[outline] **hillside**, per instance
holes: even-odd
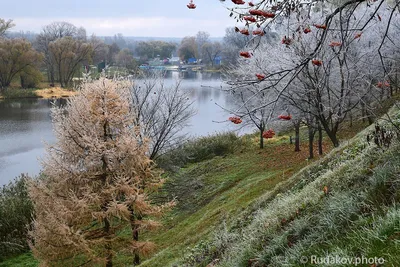
[[[389,148],[383,150],[372,143],[368,145],[366,135],[374,129],[373,125],[356,134],[357,129],[342,131],[342,146],[333,150],[328,139],[324,141],[325,151],[331,151],[321,159],[307,160],[307,143],[303,139],[301,152],[294,152],[285,134],[268,141],[264,150],[257,149],[257,137],[248,135],[240,138],[230,134],[207,137],[193,143],[186,150],[190,157],[181,151],[168,156],[168,160],[177,163],[181,160],[184,167],[171,172],[162,195],[156,195],[155,199],[176,196],[179,201],[177,207],[163,218],[164,226],[159,231],[140,237],[155,242],[158,247],[156,252],[147,258],[140,266],[153,267],[164,266],[310,266],[311,256],[324,257],[328,255],[343,257],[382,257],[388,262],[383,266],[400,266],[400,257],[398,251],[400,243],[400,210],[396,204],[400,197],[400,153],[398,142],[393,142]],[[38,266],[29,253],[0,264],[0,266]],[[114,266],[130,266],[130,259],[119,257]],[[305,256],[309,265],[299,263]],[[400,124],[400,114],[396,119]],[[360,266],[375,266],[370,264]]]
[[[284,139],[268,144],[264,151],[257,151],[245,140],[247,148],[223,157],[218,157],[188,166],[182,170],[174,181],[185,189],[188,194],[181,197],[182,202],[178,209],[166,219],[166,228],[150,238],[160,246],[159,252],[140,266],[309,266],[299,261],[306,259],[310,267],[311,256],[322,257],[329,255],[351,261],[364,260],[369,263],[373,257],[386,259],[386,266],[400,266],[400,257],[398,253],[400,233],[400,211],[396,204],[400,197],[399,190],[400,153],[398,143],[394,143],[387,149],[378,148],[374,143],[368,145],[366,135],[372,132],[374,126],[370,126],[332,151],[325,157],[307,166],[305,147],[296,155]],[[370,264],[360,266],[375,266]]]

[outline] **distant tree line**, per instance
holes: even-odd
[[[176,56],[182,61],[187,61],[190,57],[200,61],[204,64],[213,66],[219,57],[223,58],[222,63],[228,65],[237,64],[237,52],[246,45],[252,36],[238,35],[233,28],[227,30],[223,41],[211,41],[209,33],[201,31],[195,36],[188,36],[183,38],[180,43],[163,41],[131,41],[121,34],[117,34],[113,37],[100,38],[93,35],[88,37],[85,29],[66,22],[54,22],[43,27],[39,34],[27,33],[7,33],[14,25],[11,20],[0,19],[0,89],[18,86],[25,88],[34,88],[39,86],[42,81],[46,81],[51,86],[72,87],[74,78],[82,78],[82,72],[88,73],[93,65],[101,69],[107,66],[116,66],[134,74],[140,64],[148,63],[155,59],[164,60]]]

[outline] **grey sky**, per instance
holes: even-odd
[[[42,27],[54,21],[68,21],[77,26],[82,26],[87,29],[88,34],[94,33],[100,36],[121,33],[126,36],[182,37],[195,34],[200,30],[209,32],[214,37],[224,36],[225,28],[234,25],[235,21],[229,17],[229,12],[219,0],[195,0],[198,9],[190,10],[186,7],[188,0],[114,0],[16,0],[14,1],[5,1],[1,5],[0,18],[13,19],[16,25],[13,31],[30,31],[39,32]]]

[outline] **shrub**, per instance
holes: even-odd
[[[177,148],[166,153],[157,160],[157,164],[162,168],[168,171],[172,171],[175,167],[181,167],[189,163],[195,163],[210,159],[216,156],[223,156],[234,152],[237,147],[241,145],[241,139],[234,133],[229,132],[225,133],[220,133],[188,141]]]
[[[21,87],[26,89],[27,88],[34,88],[38,87],[38,86],[43,79],[43,77],[42,73],[38,70],[34,68],[30,68],[28,69],[22,73],[21,73],[20,77]]]
[[[4,98],[12,99],[13,98],[38,98],[38,97],[34,89],[13,89],[9,88],[2,91],[1,94]]]
[[[0,259],[14,255],[21,252],[28,251],[29,249],[27,242],[27,236],[28,226],[31,222],[32,218],[32,204],[27,193],[26,181],[28,177],[25,175],[21,175],[7,185],[4,185],[0,192]]]

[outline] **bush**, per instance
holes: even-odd
[[[18,253],[28,251],[29,249],[27,242],[27,236],[28,226],[31,222],[33,209],[32,208],[32,204],[28,196],[26,182],[28,177],[25,175],[21,175],[7,185],[4,185],[0,192],[0,259],[14,255]]]
[[[38,97],[34,89],[13,89],[9,88],[2,91],[1,94],[4,98],[10,99],[17,98],[38,98]]]
[[[159,166],[165,170],[170,171],[174,170],[174,168],[181,167],[189,163],[195,163],[210,159],[216,156],[223,156],[234,152],[237,147],[241,145],[241,140],[235,133],[229,132],[227,133],[221,133],[188,141],[177,148],[161,156],[157,161],[158,166]]]
[[[20,79],[21,87],[26,89],[27,88],[34,88],[38,87],[38,86],[43,79],[43,75],[42,74],[39,70],[32,68],[31,68],[27,70],[20,75]]]

